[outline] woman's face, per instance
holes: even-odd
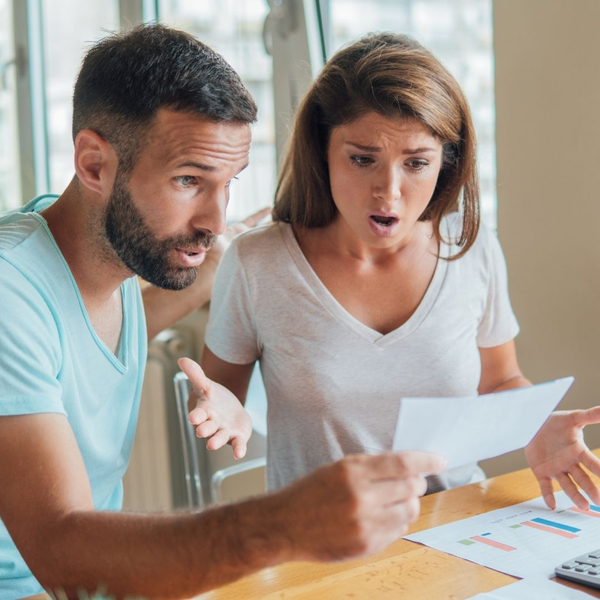
[[[336,127],[331,132],[327,155],[332,195],[339,214],[334,222],[350,235],[372,247],[388,248],[409,239],[420,216],[427,206],[433,194],[442,163],[442,143],[435,137],[417,120],[412,118],[391,119],[370,111],[349,124]]]

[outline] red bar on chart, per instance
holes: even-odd
[[[521,523],[522,525],[545,531],[551,533],[567,538],[572,539],[579,537],[572,533],[544,525],[536,523],[529,521]]]
[[[470,538],[470,539],[490,546],[502,550],[507,551],[511,551],[516,550],[516,548],[500,543],[488,538],[480,536],[474,536]]]
[[[586,510],[575,507],[573,507],[568,510],[582,514],[597,518],[600,518],[600,512],[596,512],[591,510]]]

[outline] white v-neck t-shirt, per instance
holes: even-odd
[[[323,465],[351,453],[373,453],[391,449],[401,397],[456,396],[476,395],[481,372],[479,347],[493,347],[512,340],[520,330],[509,301],[505,261],[497,238],[487,227],[482,227],[474,244],[464,256],[452,262],[444,259],[459,252],[458,246],[442,242],[435,272],[423,299],[411,317],[401,327],[384,335],[366,326],[345,310],[320,280],[304,256],[289,224],[275,223],[245,233],[235,238],[220,264],[214,286],[206,343],[215,355],[228,363],[247,364],[259,360],[268,400],[267,488],[277,489]],[[471,482],[481,472],[474,463],[430,482],[430,492]],[[442,221],[441,232],[444,240],[458,240],[461,230],[462,218],[455,212]]]

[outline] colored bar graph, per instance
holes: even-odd
[[[572,508],[568,509],[574,512],[586,515],[597,518],[600,518],[600,512],[598,511],[595,512],[591,510],[586,510],[575,507],[570,507]]]
[[[504,551],[512,551],[516,550],[516,548],[497,542],[489,538],[480,536],[474,536],[470,538],[470,539]]]
[[[551,527],[532,521],[522,522],[522,525],[534,528],[540,530],[555,534],[566,538],[573,539],[579,537],[567,531]]]
[[[573,533],[581,532],[581,529],[571,526],[538,517],[530,520],[534,522],[551,527],[559,529]]]

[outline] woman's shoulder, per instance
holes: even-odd
[[[450,247],[450,255],[458,253],[460,250],[459,241],[463,231],[463,215],[456,211],[445,216],[442,220],[440,232],[443,241],[447,243]],[[488,254],[490,246],[498,243],[495,233],[487,224],[481,221],[475,241],[465,256],[483,253]]]
[[[237,235],[232,241],[230,249],[228,250],[238,255],[239,259],[243,262],[246,267],[264,259],[268,259],[272,261],[275,257],[281,254],[281,251],[285,244],[286,229],[291,228],[288,224],[276,222],[272,222],[267,224],[256,227]]]

